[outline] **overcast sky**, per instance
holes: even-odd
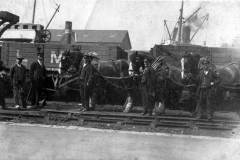
[[[54,12],[56,7],[56,3],[61,5],[60,10],[48,28],[64,29],[65,21],[73,21],[73,29],[93,29],[128,30],[133,49],[144,50],[148,50],[156,44],[160,44],[163,39],[167,37],[163,24],[163,20],[166,19],[170,29],[172,30],[178,19],[181,2],[182,1],[164,0],[37,0],[35,23],[39,23],[46,25]],[[186,0],[184,3],[184,17],[188,16],[196,9],[201,6],[202,8],[199,12],[199,17],[209,14],[209,21],[203,25],[203,29],[199,31],[194,40],[193,43],[198,44],[203,44],[203,41],[207,41],[207,45],[215,46],[223,43],[227,43],[231,44],[234,38],[238,35],[240,35],[240,1],[220,1],[200,1]],[[9,11],[20,16],[20,22],[31,22],[32,18],[32,9],[34,0],[0,0],[0,10],[4,10]]]

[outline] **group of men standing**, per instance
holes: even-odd
[[[13,89],[13,94],[15,106],[16,109],[37,108],[41,106],[39,106],[40,96],[44,94],[44,100],[42,104],[43,107],[46,103],[46,93],[44,90],[44,86],[46,78],[46,70],[43,61],[43,57],[40,52],[37,55],[37,60],[33,62],[30,66],[30,72],[29,72],[31,84],[29,89],[29,87],[27,81],[27,70],[25,66],[22,63],[24,59],[21,55],[17,55],[16,59],[16,63],[11,67],[10,72],[10,76],[11,82]],[[2,101],[0,105],[2,106],[2,110],[6,108],[4,98],[4,94],[0,99]],[[31,104],[32,105],[27,105],[27,100],[30,100]],[[0,86],[2,88],[4,88],[4,86]]]
[[[163,58],[161,61],[160,67],[157,72],[163,74],[156,78],[156,71],[152,68],[150,60],[146,57],[143,61],[143,65],[142,65],[138,56],[136,58],[136,63],[133,64],[133,73],[141,76],[141,85],[142,101],[144,108],[143,115],[147,114],[152,115],[156,99],[160,97],[160,101],[164,101],[166,98],[166,94],[163,93],[167,90],[164,82],[168,75],[169,69]],[[198,67],[199,72],[197,78],[198,85],[197,94],[197,104],[195,112],[198,118],[202,117],[204,109],[207,111],[207,118],[211,119],[213,115],[213,109],[211,103],[211,97],[213,89],[219,81],[214,65],[205,57],[200,59]],[[94,110],[95,106],[95,101],[96,95],[95,90],[96,86],[95,80],[97,72],[98,73],[94,66],[91,63],[93,57],[91,55],[85,54],[83,58],[83,64],[82,68],[80,72],[81,89],[80,91],[81,95],[81,99],[85,110]],[[44,86],[46,78],[46,70],[43,62],[43,58],[40,52],[37,56],[37,60],[31,64],[30,68],[30,72],[31,87],[27,97],[28,99],[30,96],[31,105],[38,107],[39,105],[40,96],[44,94],[44,101],[42,105],[46,105],[46,93],[44,90]],[[11,68],[10,72],[11,82],[12,82],[15,105],[16,108],[27,108],[26,97],[26,81],[27,71],[25,67],[22,63],[24,58],[18,55],[16,59],[16,64]],[[0,105],[5,109],[5,103],[2,95],[0,95]],[[160,88],[161,92],[158,92],[156,89],[160,83],[163,84]],[[0,71],[5,69],[4,68],[0,66]],[[0,78],[0,87],[2,87],[2,83]],[[161,82],[158,82],[160,78]]]
[[[144,59],[144,66],[139,65],[139,58],[136,58],[136,62],[132,68],[135,74],[142,74],[141,83],[142,103],[144,107],[143,115],[147,114],[152,115],[152,114],[156,100],[160,100],[163,104],[167,98],[167,94],[166,93],[168,89],[165,82],[169,75],[169,69],[166,64],[164,59],[161,60],[161,64],[157,72],[153,69],[148,59]],[[214,94],[216,85],[219,83],[219,79],[216,70],[214,66],[207,57],[203,57],[199,60],[198,69],[197,67],[198,73],[196,78],[197,86],[197,90],[195,94],[196,98],[197,105],[196,105],[194,114],[195,114],[197,119],[202,118],[205,110],[207,113],[207,119],[212,119],[214,110],[212,101]],[[140,72],[142,66],[144,69]],[[161,86],[158,85],[161,84]]]

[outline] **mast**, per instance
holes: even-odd
[[[182,37],[181,36],[182,32],[181,34],[182,29],[182,25],[183,13],[183,0],[182,1],[182,2],[181,6],[179,19],[178,24],[178,29],[179,27],[178,34],[178,43],[181,43],[181,39]]]
[[[36,4],[36,0],[34,0],[33,13],[32,20],[32,24],[34,24],[35,16]]]
[[[167,25],[167,21],[165,19],[164,21],[164,26],[166,27],[170,41],[172,40],[171,35],[169,29]]]

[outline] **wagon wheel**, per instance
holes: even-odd
[[[49,42],[51,39],[51,32],[48,30],[42,30],[41,33],[41,40],[45,42]]]

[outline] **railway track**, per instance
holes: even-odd
[[[78,125],[86,125],[90,123],[100,123],[111,124],[121,126],[127,125],[134,126],[149,126],[154,128],[163,127],[183,128],[198,129],[216,130],[229,131],[234,130],[240,128],[240,121],[224,119],[214,119],[210,121],[203,119],[197,120],[191,117],[187,116],[166,115],[160,116],[143,116],[139,114],[133,113],[129,113],[96,111],[81,112],[72,110],[73,111],[64,110],[60,110],[62,111],[47,109],[36,111],[32,111],[4,110],[0,110],[0,120],[3,121],[19,120],[23,119],[27,121],[36,122],[40,122],[48,124],[53,122],[57,123],[58,122],[62,122],[62,123],[70,121],[74,121]]]

